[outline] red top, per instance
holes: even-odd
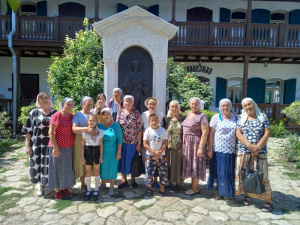
[[[59,111],[57,112],[51,116],[50,124],[57,125],[57,127],[54,133],[58,147],[60,148],[64,148],[73,147],[74,143],[74,135],[72,131],[72,123],[73,115],[74,114],[70,113],[70,118],[63,116],[63,114]],[[49,146],[52,147],[54,147],[53,146],[50,139],[49,144]]]

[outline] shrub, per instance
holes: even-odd
[[[274,120],[271,118],[270,120],[269,118],[270,128],[270,136],[273,137],[283,137],[289,134],[289,133],[285,128],[286,121],[285,117],[284,119],[277,118],[279,119]]]
[[[204,110],[199,110],[203,113],[206,114],[208,121],[210,122],[211,119],[213,115],[217,114],[218,113],[214,111]],[[183,114],[184,115],[186,116],[189,110],[190,112],[190,109],[189,109],[188,109],[184,111]]]
[[[288,157],[288,161],[299,161],[300,159],[300,137],[296,134],[289,134],[288,140],[288,144],[284,147],[286,147],[284,151],[285,155]]]
[[[10,119],[7,112],[3,111],[5,112],[0,112],[0,138],[6,138],[11,136],[12,135],[12,131],[10,127],[6,127],[6,125],[10,120]]]
[[[22,125],[24,125],[29,114],[33,109],[37,109],[36,108],[35,104],[33,104],[29,106],[25,106],[21,108],[21,114],[18,119],[18,122]]]
[[[283,112],[288,118],[293,120],[294,121],[298,124],[300,124],[300,101],[296,101],[294,102],[288,107],[283,110]]]

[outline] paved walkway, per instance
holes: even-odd
[[[107,195],[108,189],[100,192],[100,197],[98,202],[86,202],[79,189],[80,185],[79,182],[72,190],[75,196],[62,202],[71,205],[61,210],[57,209],[57,205],[53,194],[43,197],[36,197],[35,192],[35,187],[29,182],[28,175],[28,170],[26,164],[26,157],[23,156],[24,149],[19,149],[10,154],[4,159],[0,159],[0,224],[80,224],[111,224],[115,225],[120,224],[216,224],[258,224],[263,225],[267,224],[300,225],[300,180],[292,180],[287,176],[282,174],[287,170],[277,161],[281,159],[275,150],[280,148],[283,140],[270,138],[269,143],[269,175],[274,196],[275,208],[272,213],[262,213],[261,209],[263,202],[259,200],[253,200],[248,208],[242,205],[242,196],[235,197],[235,199],[228,202],[214,199],[214,192],[205,190],[204,183],[199,183],[201,193],[191,197],[187,196],[182,193],[175,193],[170,197],[161,197],[156,190],[155,195],[153,199],[144,199],[143,196],[145,190],[143,186],[144,178],[138,178],[137,181],[140,185],[137,189],[125,188],[120,191],[116,189],[115,196],[111,197]],[[9,198],[12,202],[10,208],[2,208],[4,200]],[[186,180],[185,185],[189,185],[189,181]],[[119,179],[116,184],[120,183]]]

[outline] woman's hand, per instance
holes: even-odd
[[[89,127],[87,127],[87,132],[92,136],[93,136],[97,133],[96,132],[93,128]]]
[[[116,155],[116,159],[118,160],[121,159],[121,152],[118,151]]]
[[[141,145],[139,144],[137,144],[136,149],[136,151],[140,152],[141,150]]]
[[[26,146],[25,149],[27,155],[30,156],[32,153],[32,148],[30,146]]]
[[[60,156],[61,152],[58,148],[54,148],[53,150],[53,154],[52,152],[51,156],[58,157]]]
[[[213,151],[211,147],[209,147],[208,150],[207,154],[209,157],[210,158],[214,157],[213,156]]]
[[[83,157],[81,161],[83,165],[86,165],[86,161],[84,157]]]
[[[101,156],[99,159],[99,163],[100,165],[103,161],[103,158]]]
[[[252,149],[251,150],[251,155],[253,156],[257,156],[261,150],[261,146],[257,145],[253,145]]]
[[[204,157],[203,150],[204,149],[198,148],[197,155],[200,159],[201,158]]]

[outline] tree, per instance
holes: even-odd
[[[66,97],[70,97],[74,99],[75,103],[75,110],[81,109],[80,102],[81,97],[85,96],[89,96],[96,100],[96,95],[103,91],[103,44],[101,40],[94,31],[87,29],[88,23],[86,18],[83,24],[86,27],[84,31],[82,30],[76,33],[76,38],[72,39],[66,36],[65,43],[64,52],[61,57],[52,57],[53,61],[52,65],[49,68],[47,80],[50,86],[50,92],[51,96],[57,99],[55,104],[56,108],[61,100]]]
[[[208,108],[212,103],[214,99],[213,95],[213,91],[212,87],[210,87],[208,83],[202,83],[198,78],[196,73],[188,73],[184,67],[184,64],[182,63],[174,67],[174,59],[170,57],[169,62],[169,69],[167,75],[167,90],[168,94],[167,98],[169,103],[173,99],[179,101],[183,111],[189,107],[189,100],[193,97],[198,97],[205,102],[205,108]]]

